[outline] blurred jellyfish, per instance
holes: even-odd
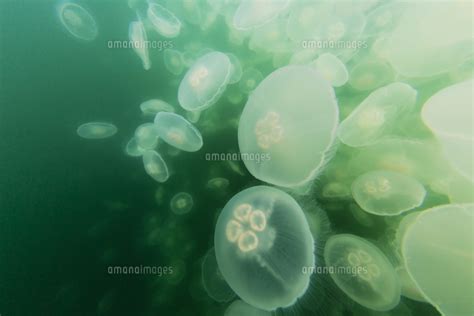
[[[390,65],[381,60],[372,59],[362,61],[357,64],[351,69],[349,79],[349,85],[356,90],[363,91],[368,91],[373,90],[386,84],[392,81],[394,77],[394,73]]]
[[[152,3],[150,2],[148,7],[147,14],[148,19],[152,24],[157,32],[161,35],[167,38],[173,38],[178,36],[180,32],[181,28],[181,22],[174,14],[164,7],[157,3]]]
[[[244,316],[242,315],[249,316],[271,316],[272,314],[273,313],[263,310],[259,309],[248,304],[241,300],[236,300],[231,304],[229,305],[225,311],[224,316]]]
[[[152,149],[156,147],[158,143],[158,135],[156,127],[156,125],[152,123],[145,123],[143,124],[142,124],[136,128],[134,137],[139,147],[140,147],[147,150],[148,149]]]
[[[170,145],[184,151],[191,152],[199,151],[203,145],[202,137],[199,131],[189,122],[181,116],[177,114],[166,112],[159,112],[156,116],[154,121],[158,135],[164,141]]]
[[[437,206],[421,212],[407,228],[402,241],[402,253],[408,274],[412,278],[424,297],[444,315],[471,315],[474,308],[474,286],[474,258],[473,254],[474,244],[473,232],[474,228],[474,204],[469,204],[449,204]]]
[[[75,3],[69,2],[64,2],[57,6],[56,10],[60,20],[62,24],[70,34],[79,39],[86,41],[91,41],[95,39],[98,35],[98,27],[96,21],[88,11],[79,5]]]
[[[192,112],[188,111],[186,113],[186,117],[189,122],[193,123],[197,123],[199,121],[201,114],[201,112],[197,111]]]
[[[404,10],[407,6],[407,2],[399,2],[395,1],[378,7],[367,15],[367,22],[363,32],[364,33],[364,37],[368,37],[384,35],[392,32],[397,25],[399,20],[402,15]]]
[[[290,39],[296,42],[306,41],[316,39],[317,30],[322,22],[329,13],[332,7],[325,2],[302,2],[291,9],[286,26],[287,33]]]
[[[241,155],[249,157],[243,160],[250,173],[258,179],[275,185],[287,187],[296,187],[303,186],[316,177],[330,158],[331,150],[335,140],[338,123],[338,109],[333,89],[325,79],[311,66],[288,66],[276,70],[263,80],[250,96],[241,116],[238,131],[238,138]],[[266,159],[251,159],[253,155],[257,155]]]
[[[385,170],[376,170],[364,174],[358,177],[352,184],[352,193],[355,200],[360,207],[367,212],[377,215],[386,216],[391,216],[398,215],[421,205],[425,198],[426,192],[422,184],[413,178],[403,174]]]
[[[367,308],[379,311],[386,311],[395,307],[400,302],[400,284],[395,270],[384,254],[376,247],[369,242],[357,236],[346,234],[339,234],[329,238],[324,248],[324,255],[326,264],[330,269],[330,275],[339,288],[351,298],[358,303]]]
[[[250,49],[258,53],[263,52],[274,54],[277,53],[282,53],[286,52],[291,51],[292,47],[292,43],[288,41],[285,26],[286,25],[285,20],[281,19],[267,24],[253,31],[252,32],[248,45]]]
[[[157,113],[162,111],[167,112],[175,112],[175,110],[173,106],[162,100],[158,99],[151,99],[146,101],[145,101],[140,104],[140,108],[143,114],[146,115],[155,116]]]
[[[376,90],[369,95],[341,124],[338,131],[338,136],[341,141],[347,145],[354,147],[358,147],[370,145],[379,141],[387,131],[395,125],[400,117],[413,109],[416,101],[417,91],[407,84],[396,82]]]
[[[170,206],[173,213],[180,215],[186,214],[190,212],[193,206],[193,200],[191,195],[185,192],[179,192],[173,196],[170,202]]]
[[[148,150],[143,153],[143,160],[144,166],[146,173],[152,177],[156,181],[161,183],[167,181],[169,177],[169,173],[168,168],[165,162],[159,153],[153,150]]]
[[[219,177],[215,177],[217,178],[213,178],[208,181],[206,186],[208,189],[215,190],[219,191],[224,190],[229,186],[229,180],[225,178]]]
[[[217,262],[224,278],[237,295],[246,302],[258,308],[269,311],[293,305],[307,290],[309,283],[310,275],[302,272],[304,268],[314,268],[315,263],[314,250],[314,241],[306,218],[301,208],[291,196],[280,190],[265,186],[256,186],[240,192],[227,203],[219,216],[216,226],[214,240]]]
[[[129,39],[132,43],[133,49],[142,62],[143,66],[145,70],[149,70],[151,67],[151,62],[149,57],[148,46],[147,42],[148,42],[146,31],[144,26],[141,20],[135,21],[130,22],[129,29]]]
[[[111,137],[117,133],[117,127],[113,124],[102,122],[89,122],[81,125],[77,128],[77,133],[80,137],[88,139],[101,139]]]
[[[226,282],[223,277],[218,267],[214,248],[211,248],[206,254],[202,263],[202,278],[203,286],[209,296],[214,300],[218,302],[227,302],[231,300],[235,297],[235,293],[233,291]]]
[[[185,110],[192,111],[199,111],[207,108],[216,103],[224,91],[230,79],[232,70],[232,65],[227,55],[219,52],[210,52],[196,60],[183,79],[180,84],[178,92],[178,99],[180,104]]]
[[[125,150],[126,154],[133,157],[138,157],[142,156],[146,149],[142,148],[138,143],[136,137],[132,137],[127,143]]]
[[[239,84],[240,89],[243,93],[248,94],[254,90],[262,80],[263,78],[261,72],[254,68],[247,68],[243,73],[240,81]]]
[[[249,30],[263,25],[273,20],[287,8],[291,0],[272,0],[262,1],[242,0],[233,17],[233,26],[238,30]]]
[[[175,75],[179,75],[183,72],[184,68],[184,63],[181,52],[177,50],[173,49],[168,49],[164,50],[164,62],[166,69]]]
[[[346,68],[344,64],[340,59],[333,55],[329,53],[324,53],[318,57],[314,63],[315,67],[321,74],[324,78],[330,82],[333,87],[340,87],[344,85],[348,80],[349,76]]]
[[[235,55],[231,53],[226,54],[229,59],[232,66],[231,74],[229,80],[228,84],[233,84],[237,82],[241,79],[242,75],[242,68],[241,64],[239,60]]]

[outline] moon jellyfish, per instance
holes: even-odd
[[[90,123],[85,123],[81,125],[77,128],[77,134],[81,137],[87,139],[101,139],[111,137],[117,133],[117,127],[113,124],[102,122],[88,122]]]
[[[398,215],[421,205],[425,198],[426,192],[423,186],[415,179],[404,174],[383,170],[376,170],[364,174],[358,177],[352,184],[352,193],[355,200],[362,209],[369,213],[382,216],[391,216]]]
[[[174,14],[164,7],[157,3],[149,3],[147,14],[148,19],[154,27],[157,32],[161,35],[167,38],[173,38],[178,36],[180,32],[181,28],[181,22]]]
[[[287,33],[290,39],[296,42],[302,42],[304,44],[309,40],[316,39],[316,34],[319,27],[323,20],[329,13],[331,7],[328,3],[322,2],[300,2],[298,5],[291,9],[286,26]]]
[[[148,46],[147,42],[148,42],[146,31],[142,21],[131,21],[129,27],[129,40],[133,43],[132,47],[135,52],[142,62],[143,66],[145,70],[149,70],[151,67],[151,62],[149,57]]]
[[[163,54],[164,58],[164,64],[167,70],[171,72],[171,73],[175,75],[179,75],[183,72],[184,68],[184,63],[181,52],[177,50],[173,49],[166,49]]]
[[[258,179],[276,185],[286,187],[296,187],[304,185],[316,177],[330,157],[332,147],[335,141],[338,122],[338,109],[333,89],[325,79],[311,66],[287,66],[274,71],[260,83],[250,96],[241,116],[238,131],[238,138],[241,155],[266,155],[270,159],[260,160],[244,159],[244,163],[251,174]]]
[[[170,202],[170,206],[173,213],[179,215],[181,215],[186,214],[190,212],[193,206],[193,200],[191,195],[185,192],[179,192],[173,196]]]
[[[473,112],[473,92],[474,82],[472,79],[452,85],[439,91],[427,100],[422,109],[421,116],[424,123],[430,128],[442,145],[444,153],[447,158],[458,172],[472,182],[474,182],[474,170],[473,166],[474,156],[474,136],[473,127],[474,123]]]
[[[247,68],[243,73],[240,81],[239,84],[240,89],[243,93],[248,94],[254,90],[262,80],[263,78],[261,72],[254,68]]]
[[[126,154],[133,157],[137,157],[142,156],[146,149],[140,147],[137,141],[136,137],[132,137],[128,142],[125,149]]]
[[[242,68],[241,64],[239,60],[235,55],[231,53],[227,53],[226,55],[227,55],[230,61],[232,68],[231,73],[228,84],[233,84],[237,82],[241,79],[242,75]]]
[[[404,266],[396,267],[396,271],[401,285],[401,295],[410,299],[413,300],[421,302],[426,302],[426,298],[421,293],[417,285],[416,284],[410,276]]]
[[[407,6],[407,2],[392,2],[378,7],[367,15],[367,22],[363,32],[365,37],[368,37],[384,35],[393,31],[397,25],[400,18],[404,10]]]
[[[325,79],[329,81],[333,87],[340,87],[344,85],[348,80],[349,76],[346,67],[339,58],[329,53],[326,53],[319,56],[314,63],[317,69]]]
[[[250,316],[271,316],[272,314],[271,312],[265,311],[252,306],[240,300],[236,300],[230,305],[229,305],[225,311],[224,316],[243,316],[241,315]]]
[[[357,147],[365,146],[373,144],[379,141],[386,132],[396,124],[401,115],[405,114],[414,107],[417,95],[417,91],[407,84],[396,82],[376,90],[369,95],[341,124],[338,131],[338,136],[340,140],[348,146]]]
[[[186,74],[180,84],[178,92],[178,99],[180,104],[185,110],[192,111],[199,111],[207,108],[216,103],[224,91],[228,83],[231,76],[232,65],[227,55],[220,52],[210,52],[196,60]]]
[[[98,35],[98,28],[97,24],[95,20],[89,12],[81,6],[77,4],[70,2],[66,2],[61,4],[56,8],[60,20],[62,24],[70,34],[79,39],[86,41],[91,41],[95,39]]]
[[[144,123],[137,127],[135,131],[135,138],[137,142],[138,146],[144,149],[152,149],[156,147],[158,143],[158,136],[156,128],[156,125],[152,123]]]
[[[291,0],[268,0],[264,1],[242,0],[233,17],[233,26],[238,30],[249,30],[263,25],[273,20],[287,8]]]
[[[258,308],[269,311],[293,305],[299,297],[305,293],[310,281],[310,275],[302,273],[303,267],[314,268],[315,263],[314,250],[314,241],[306,218],[301,208],[291,196],[280,190],[266,186],[257,186],[242,191],[235,195],[225,206],[219,216],[216,226],[214,240],[217,262],[224,278],[237,295],[246,302]]]
[[[324,250],[324,255],[327,266],[331,268],[330,275],[339,288],[352,299],[363,306],[370,309],[378,311],[387,311],[393,308],[399,303],[401,288],[397,275],[394,268],[386,257],[376,246],[362,238],[354,235],[345,234],[331,236],[326,243]]]
[[[140,104],[140,108],[143,114],[147,115],[154,116],[159,112],[163,111],[164,112],[175,112],[175,110],[173,106],[162,100],[158,99],[150,99]]]
[[[206,187],[212,190],[222,190],[226,189],[229,185],[229,180],[225,178],[219,177],[215,177],[217,178],[213,178],[208,181]]]
[[[202,280],[203,286],[209,296],[214,300],[218,302],[227,302],[231,300],[235,297],[235,294],[226,282],[223,277],[218,267],[216,258],[215,249],[211,248],[206,254],[202,263]]]
[[[158,135],[161,139],[170,145],[184,151],[191,152],[199,151],[203,145],[202,137],[199,131],[188,121],[178,114],[166,112],[159,112],[156,116],[154,121]]]
[[[474,228],[474,204],[448,204],[434,207],[424,211],[416,217],[415,221],[407,227],[402,243],[402,252],[405,266],[409,275],[413,279],[425,298],[432,304],[444,315],[472,315],[474,308],[474,268],[474,258],[473,254],[474,244],[473,232]]]
[[[385,63],[384,61],[371,59],[362,61],[354,66],[350,72],[349,81],[349,85],[356,90],[363,91],[369,91],[375,89],[384,85],[392,81],[394,77],[393,71],[389,64]]]
[[[151,176],[156,181],[161,183],[167,181],[169,177],[169,173],[168,168],[165,162],[159,153],[153,150],[148,150],[143,153],[142,159],[143,158],[144,167],[147,174]]]

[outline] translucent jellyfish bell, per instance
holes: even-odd
[[[186,110],[190,111],[203,110],[215,104],[224,91],[228,83],[231,76],[232,65],[227,55],[219,52],[210,52],[196,60],[184,77],[180,84],[178,92],[178,99],[181,106]]]
[[[364,60],[360,62],[353,67],[350,72],[349,81],[349,85],[356,90],[361,91],[370,91],[382,86],[392,81],[394,77],[394,73],[390,65],[385,62],[381,60],[373,59],[368,60]]]
[[[360,207],[367,212],[377,215],[386,216],[391,216],[398,215],[421,205],[425,198],[426,192],[422,184],[414,178],[403,174],[385,170],[376,170],[364,174],[358,177],[352,184],[352,193],[355,200]]]
[[[473,232],[474,228],[474,204],[449,204],[437,206],[424,211],[415,218],[413,223],[407,227],[402,242],[402,253],[405,266],[409,275],[414,281],[426,299],[438,309],[442,315],[471,315],[474,310],[474,287],[474,258],[473,254],[474,244]]]
[[[178,51],[174,49],[166,49],[163,54],[164,58],[164,62],[166,69],[175,75],[179,75],[183,72],[184,68],[184,63],[183,58],[181,52]]]
[[[89,122],[81,125],[77,128],[77,133],[80,137],[88,139],[101,139],[111,137],[117,133],[117,127],[112,124],[104,122]]]
[[[144,123],[137,127],[135,131],[135,138],[137,142],[138,146],[144,149],[152,149],[156,147],[158,143],[158,135],[156,125],[152,123]]]
[[[180,192],[176,194],[175,194],[171,200],[170,205],[172,212],[178,215],[182,215],[190,212],[193,206],[193,200],[191,195],[185,192]]]
[[[170,145],[184,151],[191,152],[197,151],[202,147],[203,143],[202,137],[199,131],[189,122],[181,116],[177,114],[166,112],[159,112],[156,116],[154,121],[158,135],[164,141]]]
[[[313,268],[315,264],[314,249],[314,241],[307,221],[301,208],[291,196],[280,190],[265,186],[257,186],[242,191],[233,197],[225,206],[218,218],[214,238],[217,262],[224,278],[237,295],[246,302],[258,308],[269,311],[293,305],[307,290],[309,283],[310,275],[302,273],[303,267]]]
[[[149,20],[152,24],[157,32],[161,35],[167,38],[173,38],[178,36],[180,32],[181,28],[181,23],[179,19],[170,11],[164,7],[157,3],[150,2],[148,8],[147,12],[147,16]]]
[[[265,311],[254,307],[248,304],[241,300],[236,300],[230,305],[229,305],[225,311],[224,316],[244,316],[242,315],[249,316],[271,316],[272,314],[271,312]]]
[[[394,126],[401,115],[405,114],[412,109],[415,104],[417,93],[412,87],[404,83],[396,82],[376,90],[369,95],[341,124],[338,131],[338,136],[340,140],[348,146],[357,147],[370,145],[378,142],[387,131]]]
[[[291,187],[301,186],[315,178],[329,158],[335,139],[339,113],[333,89],[325,79],[311,66],[288,66],[276,70],[263,80],[250,96],[239,121],[238,138],[241,155],[250,157],[258,155],[267,159],[242,159],[251,174],[258,179],[278,186]]]
[[[239,30],[249,30],[263,25],[273,20],[288,7],[290,0],[270,0],[262,1],[242,0],[233,17],[233,26]]]
[[[399,281],[394,268],[383,253],[371,243],[357,236],[348,234],[339,234],[329,238],[324,248],[324,255],[326,264],[330,269],[330,275],[339,288],[351,298],[358,303],[367,308],[379,311],[386,311],[393,308],[399,303],[401,290]]]
[[[169,172],[166,164],[160,154],[153,150],[148,150],[143,153],[143,160],[144,166],[146,173],[152,177],[156,181],[161,183],[167,181],[169,177]]]
[[[229,180],[225,178],[219,177],[215,177],[217,178],[213,178],[208,181],[206,187],[212,190],[225,190],[229,185]]]
[[[175,110],[173,106],[166,102],[162,100],[158,99],[150,99],[140,104],[140,108],[143,114],[147,115],[154,116],[159,112],[163,111],[166,112],[175,112]]]
[[[126,154],[133,157],[138,157],[142,156],[146,149],[140,147],[135,137],[132,137],[128,142],[125,149]]]
[[[340,87],[344,85],[348,80],[349,76],[346,67],[339,58],[329,53],[324,53],[317,58],[314,64],[316,68],[321,74],[324,78],[330,82],[333,87]]]
[[[129,39],[133,44],[132,46],[134,51],[142,62],[143,66],[145,70],[149,70],[151,67],[151,62],[149,56],[147,41],[148,42],[146,31],[144,26],[141,20],[139,21],[134,21],[130,22],[129,29]]]
[[[79,39],[87,41],[92,41],[97,37],[98,33],[98,27],[96,21],[88,11],[79,5],[71,2],[64,2],[56,8],[60,20],[63,25],[70,34]]]
[[[227,55],[231,63],[232,67],[231,74],[229,80],[229,84],[232,84],[237,82],[241,79],[242,75],[242,67],[238,57],[231,53],[227,53]]]
[[[239,84],[240,89],[243,93],[248,94],[254,90],[262,80],[264,78],[263,77],[260,71],[254,68],[247,68],[243,73],[240,81]]]
[[[202,280],[203,286],[209,296],[214,300],[218,302],[227,302],[231,300],[235,297],[235,294],[224,279],[218,267],[214,248],[211,248],[206,254],[203,260],[202,265]]]

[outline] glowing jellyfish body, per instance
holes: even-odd
[[[112,124],[104,122],[88,122],[90,123],[85,123],[81,125],[77,128],[77,133],[80,137],[88,139],[101,139],[111,137],[117,133],[117,127]]]
[[[263,78],[261,72],[254,68],[247,68],[242,74],[241,81],[240,79],[239,85],[240,89],[243,93],[248,94],[254,90],[262,80]]]
[[[232,65],[227,55],[219,52],[210,52],[196,60],[183,79],[180,84],[178,92],[178,99],[180,104],[185,110],[192,111],[199,111],[207,108],[216,103],[224,91],[230,79],[232,70]]]
[[[159,153],[153,150],[147,150],[142,155],[144,167],[147,174],[151,176],[155,180],[161,183],[167,181],[169,177],[169,173],[168,168],[165,162]]]
[[[386,311],[392,309],[399,303],[401,288],[397,275],[394,268],[383,253],[371,243],[360,237],[348,234],[341,234],[330,237],[326,243],[324,251],[324,255],[327,266],[332,268],[330,275],[339,288],[355,301],[367,308],[379,311]]]
[[[141,61],[145,70],[149,70],[151,67],[151,62],[149,56],[147,41],[148,41],[146,31],[142,21],[131,21],[129,27],[129,39],[133,44],[132,48]]]
[[[158,99],[150,99],[140,104],[140,108],[143,114],[146,115],[154,116],[159,112],[163,111],[164,112],[175,112],[175,110],[173,106],[166,102],[162,100]]]
[[[242,300],[258,308],[269,311],[281,307],[292,306],[308,289],[310,275],[301,273],[303,267],[314,267],[315,263],[314,250],[314,242],[308,223],[302,210],[293,198],[281,190],[265,186],[257,186],[242,191],[236,195],[226,204],[217,221],[214,239],[217,261],[222,274],[229,285]]]
[[[190,212],[193,206],[193,200],[191,195],[185,192],[180,192],[176,194],[175,194],[171,200],[170,202],[170,206],[173,213],[180,215],[186,214]]]
[[[330,157],[330,150],[334,143],[338,124],[338,109],[333,89],[325,79],[311,66],[288,66],[276,70],[263,80],[250,96],[240,119],[238,131],[238,138],[241,154],[261,154],[271,158],[264,161],[244,160],[245,165],[251,174],[258,179],[273,184],[286,187],[295,187],[304,185],[317,176],[325,163]]]
[[[254,307],[240,300],[236,300],[230,305],[229,305],[225,311],[224,316],[241,316],[245,315],[246,316],[270,316],[273,314],[271,313]]]
[[[161,35],[167,38],[173,38],[178,36],[180,32],[181,28],[181,23],[179,19],[170,11],[164,7],[157,3],[149,3],[147,12],[147,16],[149,20],[152,24],[157,32]]]
[[[166,69],[175,75],[179,75],[183,72],[184,68],[184,63],[181,52],[178,51],[174,49],[166,49],[164,52],[164,62]]]
[[[202,280],[203,286],[206,291],[210,297],[214,300],[218,302],[227,302],[231,300],[235,297],[235,294],[226,282],[223,277],[218,267],[214,248],[211,248],[206,254],[202,263]]]
[[[158,134],[156,129],[156,125],[152,123],[144,123],[137,127],[135,131],[135,138],[137,142],[138,146],[144,149],[152,149],[156,147],[158,143]]]
[[[341,124],[338,131],[338,136],[340,140],[348,146],[357,147],[365,146],[373,144],[379,141],[387,131],[394,126],[401,115],[405,114],[412,109],[415,103],[417,95],[417,91],[407,84],[396,82],[376,90],[369,95]]]
[[[418,215],[412,224],[407,227],[402,242],[402,252],[405,266],[410,277],[414,280],[424,297],[444,315],[472,315],[474,308],[474,258],[473,254],[474,244],[473,232],[474,228],[474,204],[448,204],[434,207],[424,211]]]
[[[184,151],[191,152],[197,151],[202,147],[203,143],[202,137],[199,131],[189,122],[181,116],[177,114],[166,112],[159,112],[156,116],[154,121],[158,135],[164,141],[170,145]]]
[[[63,25],[70,34],[79,39],[87,41],[92,41],[97,37],[98,33],[98,27],[96,21],[88,11],[79,5],[71,2],[65,2],[57,7],[57,11],[60,20]]]
[[[474,132],[473,95],[474,81],[471,79],[448,87],[439,91],[429,98],[423,106],[421,115],[424,123],[430,128],[442,145],[444,153],[447,158],[458,172],[472,182],[474,182],[474,169],[473,165],[474,157]]]
[[[352,193],[355,200],[361,208],[367,212],[377,215],[386,216],[391,216],[398,215],[421,205],[426,195],[426,191],[423,186],[415,179],[400,173],[383,170],[376,170],[364,174],[357,178],[352,184]]]
[[[206,187],[212,190],[222,190],[226,189],[229,185],[229,180],[225,178],[219,177],[215,178],[213,178],[208,181]]]
[[[263,25],[273,20],[274,19],[287,8],[290,2],[289,0],[270,0],[262,1],[242,0],[235,13],[233,19],[233,26],[238,30],[249,30]]]
[[[242,67],[238,57],[233,54],[229,53],[227,53],[227,55],[231,63],[232,67],[231,73],[228,84],[233,84],[237,82],[241,79],[242,75]]]
[[[126,154],[133,157],[138,157],[142,156],[146,149],[140,147],[135,137],[132,137],[127,143],[125,150]]]
[[[345,66],[340,59],[330,53],[326,53],[319,56],[316,60],[314,64],[316,68],[321,74],[324,78],[330,82],[333,87],[340,87],[344,85],[348,80],[349,75]]]
[[[368,91],[373,90],[386,84],[392,81],[394,77],[394,73],[390,65],[383,61],[374,59],[376,60],[364,60],[357,64],[351,69],[349,79],[349,85],[356,90],[361,91]]]

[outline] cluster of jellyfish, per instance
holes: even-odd
[[[173,176],[173,157],[180,152],[201,153],[206,136],[215,137],[224,129],[231,129],[240,155],[265,155],[266,160],[246,159],[239,162],[228,161],[229,168],[238,176],[252,178],[234,196],[221,202],[210,247],[203,259],[200,284],[211,300],[218,303],[225,315],[341,315],[348,309],[355,315],[414,315],[420,310],[433,315],[474,315],[474,288],[473,255],[474,203],[473,71],[472,4],[468,2],[338,1],[245,0],[237,1],[185,1],[129,0],[128,5],[137,18],[129,23],[129,40],[137,44],[133,50],[145,71],[160,63],[170,75],[170,89],[174,88],[176,99],[168,102],[160,98],[145,100],[138,106],[147,122],[139,125],[125,147],[126,155],[142,158],[145,172],[161,186],[154,197],[162,203],[166,180]],[[81,41],[92,41],[99,35],[98,25],[91,13],[75,2],[64,2],[56,8],[61,22],[70,34]],[[80,125],[76,132],[81,138],[93,140],[111,137],[117,134],[117,127],[110,123],[94,121]],[[193,198],[188,192],[178,192],[168,201],[173,214],[179,216],[190,213],[193,208]],[[203,185],[209,192],[225,191],[231,183],[221,174],[216,174]],[[150,52],[145,44],[150,38],[172,39],[178,44],[161,52]],[[149,228],[148,242],[164,247],[176,241],[162,237],[161,228]],[[217,28],[222,39],[220,46],[206,40]],[[171,231],[180,225],[170,219],[164,223]],[[200,217],[214,217],[204,209],[196,210]],[[184,271],[185,262],[176,263]],[[450,16],[450,24],[441,23]]]

